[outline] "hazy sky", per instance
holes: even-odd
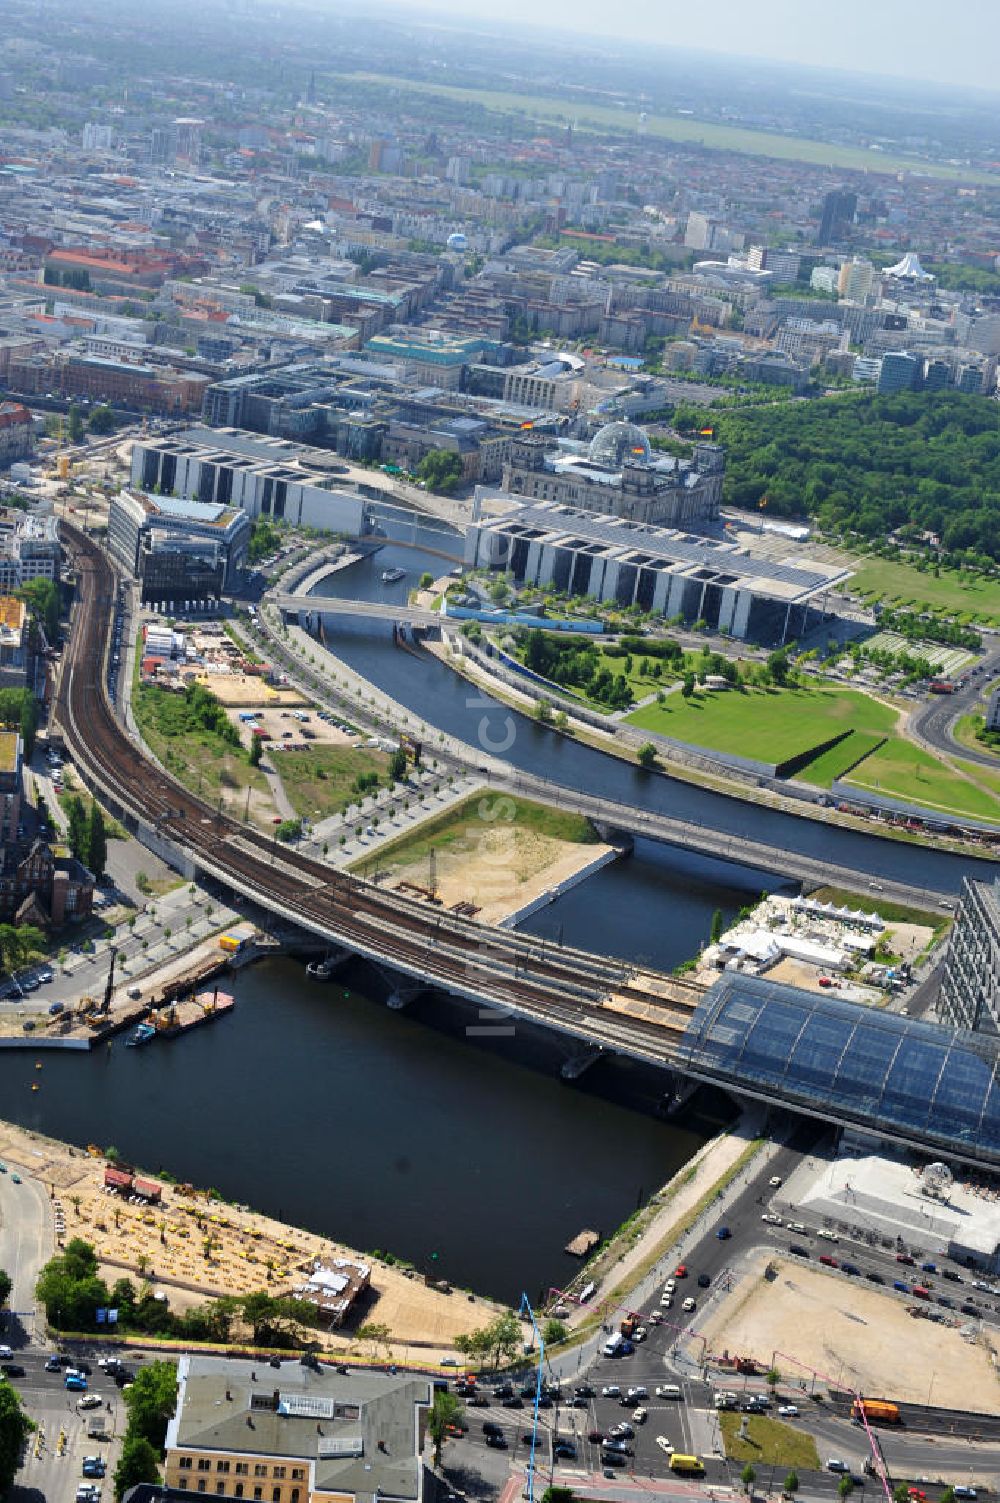
[[[614,33],[685,47],[957,84],[1000,89],[1000,4],[995,0],[822,0],[628,0],[614,5],[607,0],[505,0],[497,7],[492,0],[394,0],[399,6],[458,13],[477,19],[489,14],[601,34]]]

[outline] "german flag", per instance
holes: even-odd
[[[714,428],[710,427],[706,427],[699,430],[700,436],[710,437],[714,437]]]
[[[760,500],[758,504],[760,510],[766,509],[768,503],[768,499],[765,494]]]
[[[520,424],[521,431],[529,430],[533,428],[533,421],[525,421]]]

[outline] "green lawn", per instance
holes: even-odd
[[[305,750],[270,749],[265,755],[278,774],[286,794],[298,816],[313,819],[324,818],[360,801],[363,793],[354,786],[359,775],[376,774],[383,784],[390,757],[383,752],[358,746],[315,746]]]
[[[933,912],[890,901],[883,896],[874,897],[869,893],[860,893],[831,886],[825,886],[810,890],[807,896],[816,900],[869,913],[876,913],[888,923],[924,925],[934,929],[936,935],[951,923],[951,914],[947,912]]]
[[[626,718],[629,724],[699,746],[775,763],[804,753],[846,729],[873,740],[894,730],[898,712],[859,691],[820,687],[790,689],[752,689],[718,692],[700,691],[686,699],[679,693],[670,694],[663,704],[651,704],[633,712]],[[846,750],[855,741],[853,735],[844,746],[826,754],[801,775],[827,786],[838,770],[851,763],[863,748]]]
[[[141,686],[133,693],[133,711],[143,739],[168,772],[194,793],[208,802],[222,804],[230,814],[240,817],[247,808],[251,821],[263,827],[270,827],[273,803],[266,778],[259,768],[250,767],[246,751],[210,730],[188,724],[180,714],[181,697],[169,690],[153,686]]]
[[[894,798],[922,805],[943,815],[966,815],[972,818],[995,821],[1000,820],[1000,800],[950,771],[921,748],[900,738],[892,738],[886,745],[869,757],[846,778],[848,784]]]
[[[912,605],[955,615],[966,614],[985,623],[1000,624],[1000,581],[984,579],[955,570],[942,569],[938,577],[903,563],[870,557],[861,560],[849,586],[852,591],[873,599]]]
[[[819,1470],[820,1464],[815,1440],[809,1434],[790,1425],[763,1415],[746,1416],[732,1411],[722,1411],[718,1416],[727,1457],[737,1462],[778,1466],[786,1469]],[[739,1439],[742,1420],[747,1422],[748,1440]]]
[[[971,169],[966,170],[887,152],[875,154],[866,149],[674,116],[649,115],[642,123],[646,135],[681,142],[695,142],[709,148],[847,169],[892,172],[917,169],[927,177],[996,184],[997,175]],[[485,90],[416,81],[372,72],[358,72],[341,75],[345,82],[378,84],[394,90],[434,94],[503,112],[557,123],[635,133],[640,123],[638,112],[576,99]]]
[[[491,794],[477,793],[424,822],[414,829],[382,845],[377,852],[352,866],[351,870],[363,875],[377,869],[406,867],[427,859],[433,849],[439,855],[451,851],[459,854],[476,849],[484,831],[499,817],[507,826],[555,840],[579,843],[595,843],[598,837],[586,818],[527,800],[504,797],[502,804]],[[512,818],[504,818],[511,811],[506,805],[513,807]]]

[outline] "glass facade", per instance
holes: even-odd
[[[678,1051],[677,1069],[834,1121],[848,1123],[967,1161],[1000,1165],[1000,1047],[996,1039],[860,1006],[755,977],[726,972],[708,992],[693,1017]]]

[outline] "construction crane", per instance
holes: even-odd
[[[538,1359],[534,1401],[533,1406],[531,1443],[527,1468],[525,1497],[528,1503],[534,1503],[535,1495],[534,1490],[536,1466],[536,1454],[538,1434],[540,1401],[542,1393],[543,1371],[545,1356],[544,1340],[537,1324],[533,1310],[526,1294],[521,1295],[520,1313],[528,1315],[538,1346]]]
[[[99,1010],[101,1014],[106,1015],[110,1012],[114,985],[114,974],[118,950],[116,946],[110,946],[110,964],[103,999]]]

